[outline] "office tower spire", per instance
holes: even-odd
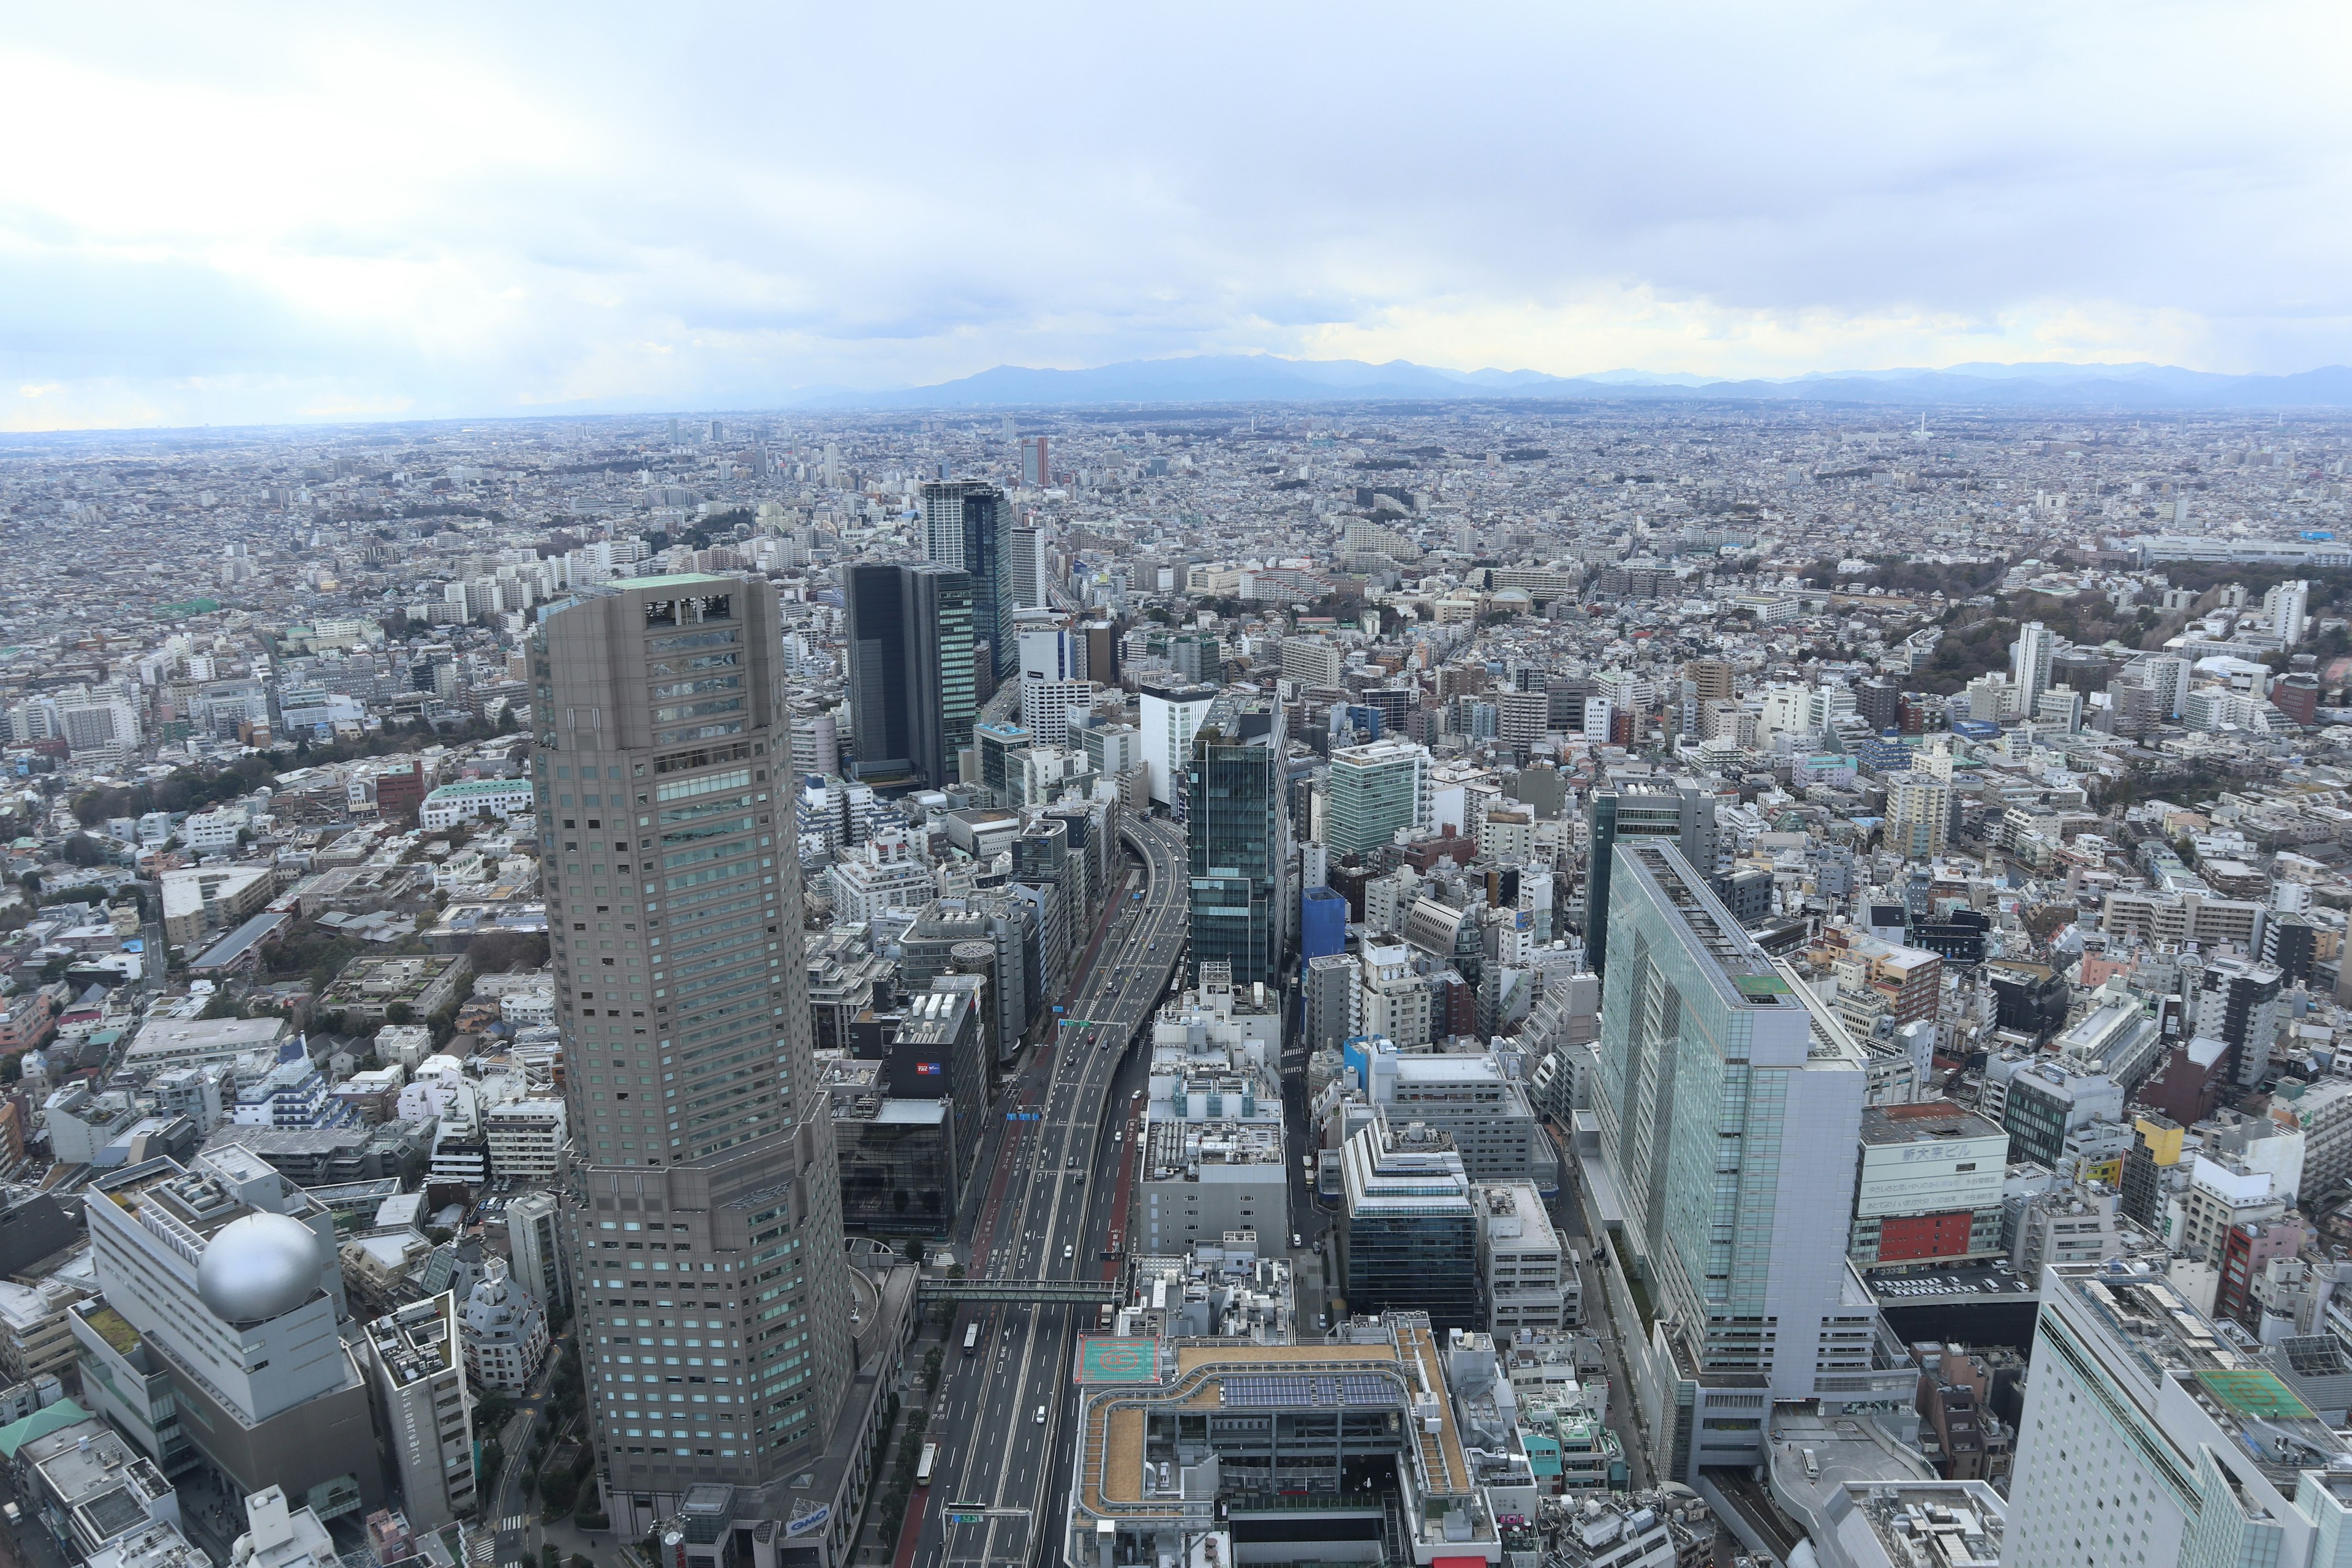
[[[757,1488],[804,1467],[824,1447],[848,1383],[850,1296],[829,1117],[814,1079],[800,921],[801,885],[773,700],[780,629],[773,589],[759,579],[686,575],[629,579],[551,615],[533,635],[534,779],[575,1152],[566,1198],[593,1439],[608,1488],[668,1507],[698,1481]],[[702,1368],[692,1389],[653,1369],[675,1364],[655,1351],[698,1342]]]

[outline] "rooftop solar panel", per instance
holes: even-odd
[[[1323,1374],[1267,1373],[1227,1376],[1222,1380],[1223,1402],[1228,1407],[1318,1406],[1347,1405],[1389,1408],[1400,1403],[1393,1384],[1384,1376],[1361,1373]]]

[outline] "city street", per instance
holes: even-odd
[[[1040,1047],[1004,1099],[1006,1120],[997,1122],[996,1168],[971,1238],[967,1267],[972,1277],[1059,1280],[1098,1279],[1114,1268],[1100,1256],[1118,1226],[1119,1167],[1130,1146],[1115,1109],[1139,1081],[1144,1062],[1130,1047],[1175,976],[1185,943],[1181,837],[1169,824],[1131,820],[1128,843],[1144,852],[1145,884],[1121,888],[1124,912],[1114,912],[1095,963],[1071,994],[1054,1041]],[[964,1306],[952,1322],[947,1363],[926,1436],[940,1446],[928,1499],[917,1496],[898,1549],[897,1563],[973,1564],[1030,1562],[1045,1548],[1059,1521],[1054,1501],[1066,1485],[1064,1423],[1072,1400],[1070,1372],[1076,1336],[1093,1325],[1069,1306],[1009,1302]],[[950,1503],[971,1504],[971,1522],[947,1523]],[[961,1354],[963,1331],[976,1322],[980,1331],[972,1356]]]

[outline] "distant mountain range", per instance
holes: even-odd
[[[1451,371],[1395,360],[1379,365],[1352,360],[1294,360],[1267,355],[1206,355],[1128,362],[1076,371],[1002,366],[939,384],[879,392],[830,388],[801,395],[801,406],[896,409],[1218,404],[1529,399],[1569,401],[1765,401],[1906,406],[2138,410],[2352,407],[2352,367],[2331,366],[2289,375],[2230,375],[2143,363],[2111,364],[1974,363],[1946,367],[1819,373],[1791,378],[1732,380],[1625,369],[1568,378],[1530,371]]]

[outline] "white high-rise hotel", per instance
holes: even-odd
[[[2017,1437],[2003,1568],[2200,1568],[2261,1563],[2262,1568],[2332,1568],[2352,1557],[2352,1445],[2316,1415],[2264,1360],[2222,1334],[2162,1276],[2116,1261],[2055,1265],[2043,1270],[2031,1384]]]

